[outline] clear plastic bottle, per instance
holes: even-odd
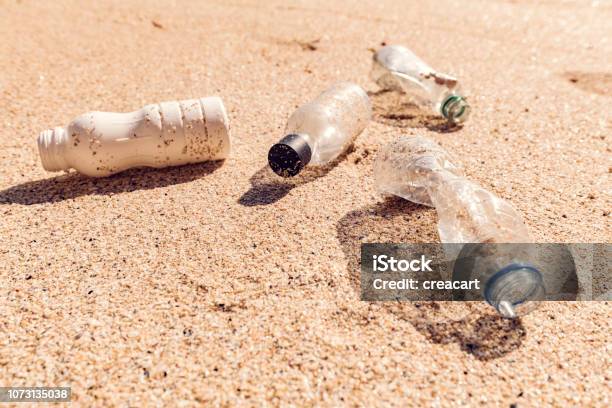
[[[229,124],[225,108],[219,97],[208,97],[199,99],[167,102],[148,105],[137,111],[126,113],[102,112],[89,112],[78,117],[65,127],[58,127],[41,132],[38,138],[38,147],[43,167],[49,171],[59,171],[73,168],[85,175],[96,177],[107,176],[130,168],[143,166],[160,168],[210,160],[219,160],[227,157],[230,150]]]
[[[297,109],[289,119],[285,131],[285,136],[269,150],[268,158],[270,166],[274,172],[283,177],[291,177],[297,175],[307,164],[323,165],[333,161],[351,145],[356,137],[364,130],[371,118],[371,105],[367,94],[362,88],[355,84],[347,82],[341,82],[334,85],[322,93],[315,99]]]
[[[436,71],[425,63],[406,47],[395,45],[390,45],[384,47],[375,53],[371,77],[383,89],[393,90],[406,93],[419,105],[430,107],[436,114],[440,114],[452,123],[459,124],[466,121],[470,112],[470,107],[462,93],[456,78]]]
[[[465,178],[451,156],[440,146],[431,140],[423,137],[401,137],[384,148],[376,158],[374,170],[375,182],[380,193],[396,195],[416,203],[435,207],[438,214],[438,229],[442,243],[471,243],[492,244],[533,242],[521,217],[509,203]],[[507,250],[508,246],[497,246],[495,251],[483,257],[471,272],[473,277],[477,277],[484,285],[483,297],[505,317],[513,317],[529,312],[537,305],[533,301],[541,299],[544,294],[543,280],[540,271],[527,262],[532,257],[522,251]],[[505,248],[502,252],[496,249]]]

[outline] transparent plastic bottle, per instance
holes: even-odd
[[[431,140],[423,137],[402,137],[384,147],[376,159],[374,170],[375,182],[380,193],[396,195],[416,203],[435,207],[438,214],[438,229],[442,243],[471,243],[492,244],[533,242],[521,217],[509,203],[465,178],[451,156],[440,146]],[[522,250],[508,250],[508,246],[500,246],[486,256],[481,257],[470,273],[484,283],[484,299],[492,305],[505,317],[514,317],[531,311],[544,294],[543,280],[540,272],[527,261],[532,258]]]
[[[462,93],[456,78],[436,71],[425,63],[406,47],[395,45],[390,45],[382,48],[374,54],[371,78],[382,88],[406,93],[419,105],[428,107],[433,110],[436,114],[440,114],[452,123],[457,124],[465,122],[469,116],[470,107]]]
[[[130,168],[143,166],[160,168],[210,160],[219,160],[227,157],[230,150],[229,124],[225,108],[219,97],[208,97],[197,99],[166,102],[148,105],[137,111],[126,113],[102,112],[89,112],[78,117],[65,127],[57,127],[41,132],[38,138],[38,147],[43,167],[49,171],[60,171],[72,168],[85,175],[96,177],[108,176]]]
[[[334,85],[322,93],[315,99],[297,109],[289,119],[285,131],[285,136],[269,150],[268,158],[270,167],[279,175],[285,177],[291,177],[297,175],[307,164],[323,165],[333,161],[351,145],[356,137],[364,130],[371,118],[371,105],[367,94],[360,86],[347,82],[341,82]]]

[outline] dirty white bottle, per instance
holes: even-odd
[[[428,107],[433,110],[436,114],[440,114],[452,123],[459,124],[466,121],[470,112],[470,107],[462,94],[457,79],[449,75],[437,72],[415,55],[412,51],[405,47],[397,45],[390,45],[382,48],[375,53],[371,77],[383,89],[399,91],[407,94],[419,105]]]
[[[416,203],[435,207],[438,215],[438,229],[442,243],[481,243],[492,244],[533,242],[521,217],[511,204],[463,177],[461,172],[451,156],[440,146],[431,140],[423,137],[400,137],[382,149],[375,161],[374,174],[377,187],[380,193],[396,195]],[[505,317],[514,317],[532,310],[544,295],[543,279],[539,270],[528,263],[532,257],[523,251],[527,246],[518,251],[511,246],[496,246],[504,250],[496,251],[492,256],[482,257],[471,273],[484,284],[482,296]]]
[[[38,147],[43,167],[49,171],[60,171],[72,168],[85,175],[96,177],[106,176],[136,167],[151,167],[160,168],[204,161],[226,159],[230,150],[229,124],[225,108],[219,97],[208,97],[199,99],[168,102],[148,105],[137,111],[126,113],[92,112],[81,115],[64,127],[58,127],[43,131],[38,138]]]
[[[285,131],[285,136],[269,150],[268,158],[270,167],[279,175],[285,177],[291,177],[297,175],[307,164],[323,165],[332,161],[342,153],[347,150],[357,136],[364,130],[371,118],[371,105],[367,94],[360,86],[347,82],[342,82],[334,85],[322,93],[315,99],[297,109],[289,119]]]

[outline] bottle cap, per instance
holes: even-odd
[[[459,95],[451,95],[444,101],[441,107],[441,111],[442,115],[452,123],[457,125],[463,123],[468,119],[471,109],[469,105],[464,97]]]
[[[296,134],[289,134],[281,139],[281,140],[270,148],[268,155],[269,165],[275,173],[283,177],[292,177],[296,175],[310,162],[312,153],[311,149],[306,140],[302,135]]]

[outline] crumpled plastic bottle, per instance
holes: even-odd
[[[375,162],[374,172],[375,180],[379,192],[399,196],[415,203],[435,207],[438,214],[438,229],[442,243],[468,243],[491,244],[533,242],[521,217],[511,204],[463,177],[461,170],[449,153],[432,140],[424,137],[401,137],[382,149]],[[509,251],[507,246],[497,246],[493,253],[480,257],[481,261],[474,266],[470,276],[479,278],[484,284],[483,297],[505,317],[515,317],[530,311],[537,305],[533,301],[541,299],[544,294],[542,277],[538,269],[524,261],[532,258],[526,253]]]
[[[405,93],[418,105],[428,107],[436,113],[441,115],[454,124],[459,124],[465,122],[469,116],[470,107],[462,93],[457,79],[449,75],[437,72],[423,61],[407,48],[399,45],[390,45],[382,48],[375,53],[371,77],[382,89],[398,91]]]

